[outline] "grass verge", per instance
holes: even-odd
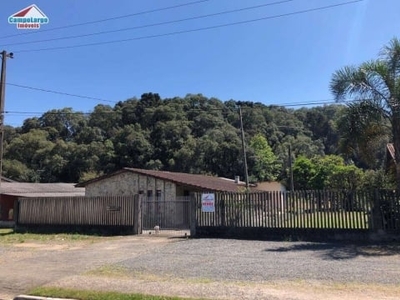
[[[84,241],[95,241],[101,239],[101,237],[92,235],[74,234],[46,234],[32,233],[16,232],[12,229],[0,229],[0,244],[9,244],[29,242],[49,242],[53,241],[58,242]]]
[[[127,269],[123,267],[114,265],[104,265],[96,269],[92,270],[91,270],[85,273],[85,275],[94,276],[114,277],[118,278],[127,277],[129,276],[129,273]]]
[[[85,300],[203,300],[205,299],[181,298],[177,297],[155,296],[139,294],[126,294],[114,292],[103,292],[91,291],[77,290],[57,288],[45,287],[40,287],[33,290],[28,294],[32,295],[46,297],[70,298],[74,299]]]

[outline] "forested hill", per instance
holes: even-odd
[[[230,101],[224,102],[214,98],[207,98],[201,95],[188,95],[183,98],[161,99],[158,94],[148,93],[142,95],[140,99],[134,98],[118,103],[113,107],[106,105],[97,105],[90,114],[74,111],[70,108],[48,111],[40,117],[26,119],[21,127],[5,127],[5,150],[3,166],[3,175],[16,180],[43,182],[76,182],[84,180],[125,167],[129,167],[210,174],[231,178],[239,174],[243,180],[243,156],[241,150],[240,122],[238,107],[242,106],[244,131],[246,138],[249,172],[253,181],[259,180],[288,179],[288,150],[291,145],[293,158],[304,157],[309,158],[332,154],[342,155],[345,160],[351,159],[359,168],[379,168],[383,160],[384,152],[384,140],[376,146],[376,158],[372,163],[368,163],[355,151],[348,151],[340,145],[348,145],[342,141],[346,138],[346,127],[343,123],[344,106],[330,105],[310,108],[292,109],[276,106],[269,106],[259,103]]]

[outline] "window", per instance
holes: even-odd
[[[162,200],[161,195],[161,190],[157,190],[156,193],[157,201],[161,201]]]
[[[152,197],[153,193],[153,191],[152,190],[148,190],[147,193],[147,197],[150,197],[148,198]]]
[[[187,197],[190,196],[190,192],[188,190],[184,190],[183,195],[185,196],[183,197]]]

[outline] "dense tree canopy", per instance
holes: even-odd
[[[365,163],[366,158],[355,153],[359,147],[350,153],[344,151],[340,141],[351,140],[344,114],[351,113],[351,108],[339,105],[328,105],[319,107],[292,109],[249,102],[240,102],[232,100],[225,102],[199,94],[165,99],[154,93],[142,94],[141,99],[133,98],[119,102],[113,107],[106,105],[96,105],[90,115],[74,111],[70,108],[56,109],[46,112],[42,116],[26,119],[21,127],[5,127],[5,138],[4,175],[16,180],[38,182],[76,182],[85,180],[126,167],[131,167],[208,174],[231,178],[238,175],[244,180],[244,163],[242,151],[238,106],[242,108],[250,181],[280,180],[289,183],[288,149],[290,144],[295,161],[295,186],[300,189],[321,188],[339,188],[342,182],[345,188],[361,187],[359,177],[364,171],[358,167],[378,170],[382,165],[382,149],[376,147],[371,155],[380,159],[380,163],[369,164]],[[379,182],[379,176],[369,174],[369,182]]]

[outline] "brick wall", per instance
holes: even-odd
[[[140,175],[130,172],[125,172],[91,183],[86,186],[85,193],[86,197],[103,196],[129,196],[137,194],[142,191],[145,196],[150,195],[155,197],[160,190],[162,199],[175,199],[176,195],[176,186],[173,182],[166,181],[149,176]]]

